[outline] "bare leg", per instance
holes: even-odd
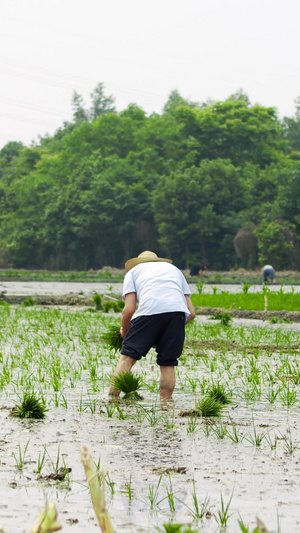
[[[114,376],[119,374],[123,372],[130,372],[130,371],[132,367],[136,362],[137,361],[129,356],[121,354],[116,368],[115,369],[113,374]],[[115,389],[111,382],[109,389],[109,395],[119,396],[120,392],[119,390]]]
[[[160,366],[160,397],[163,398],[171,398],[175,385],[175,370],[174,366]]]

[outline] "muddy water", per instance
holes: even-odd
[[[107,416],[107,392],[105,384],[98,392],[93,392],[86,369],[74,387],[67,380],[58,396],[60,407],[49,402],[49,410],[44,421],[24,421],[10,417],[10,410],[22,392],[20,371],[15,367],[16,380],[5,385],[0,396],[0,524],[7,533],[29,532],[46,501],[55,501],[63,533],[99,531],[92,507],[80,458],[80,448],[82,444],[88,445],[96,464],[101,458],[101,465],[114,489],[114,495],[107,484],[107,502],[115,529],[119,533],[155,532],[162,524],[171,522],[192,524],[193,490],[195,486],[199,507],[209,497],[208,512],[204,519],[193,523],[193,530],[208,533],[217,533],[220,529],[213,515],[221,509],[221,497],[226,505],[232,496],[228,529],[231,533],[240,533],[238,521],[240,515],[251,532],[254,528],[256,515],[263,520],[270,531],[277,531],[277,514],[280,519],[281,533],[298,533],[300,529],[299,501],[300,497],[300,465],[299,448],[288,454],[285,437],[289,436],[294,445],[300,445],[299,400],[294,407],[283,408],[278,401],[272,406],[262,394],[261,400],[247,403],[241,398],[238,382],[234,391],[233,404],[226,408],[216,426],[221,432],[223,423],[231,432],[235,425],[246,438],[235,443],[228,438],[219,438],[212,431],[207,435],[203,420],[198,420],[194,431],[188,432],[188,419],[180,416],[181,411],[192,409],[201,394],[188,392],[184,388],[185,379],[210,379],[210,371],[200,362],[196,368],[187,360],[186,364],[178,366],[177,383],[173,401],[161,405],[156,394],[143,387],[143,401],[134,404],[120,403],[120,410],[129,418],[121,419],[116,411],[112,417]],[[46,462],[41,474],[45,476],[52,472],[57,461],[72,469],[69,480],[58,482],[39,478],[36,472],[38,459],[43,455],[45,447],[47,451]],[[138,367],[148,384],[159,378],[154,351]],[[277,449],[272,449],[266,438],[259,447],[250,442],[254,437],[253,421],[257,432],[267,432],[271,443],[278,437]],[[0,346],[4,362],[13,349],[22,350],[22,344],[16,344],[13,340]],[[155,491],[158,485],[161,473],[164,473],[158,490],[157,504],[151,508],[149,494],[150,488]],[[116,362],[107,357],[101,368],[103,374],[108,376]],[[16,465],[28,442],[28,446],[22,470],[18,469]],[[170,510],[168,492],[173,491],[175,498],[175,511]],[[259,321],[244,321],[244,326],[259,327],[267,325]],[[50,388],[40,381],[41,391],[47,396]],[[83,357],[79,350],[74,354],[74,364]],[[207,321],[207,317],[196,317],[200,327]],[[273,328],[293,328],[291,324],[269,326]],[[28,367],[28,373],[23,376],[25,383],[32,369]],[[132,489],[132,499],[128,494],[128,482]],[[148,418],[137,416],[147,410]],[[67,408],[62,408],[63,399],[67,404]],[[234,327],[241,323],[234,319]]]
[[[174,416],[175,428],[167,430],[162,422],[151,428],[147,423],[138,423],[131,420],[106,419],[101,413],[105,399],[98,396],[98,414],[81,413],[71,410],[51,409],[45,421],[38,422],[22,421],[10,418],[6,408],[1,409],[1,465],[0,469],[1,491],[1,524],[7,532],[28,531],[39,511],[46,501],[55,501],[64,533],[96,531],[96,523],[79,458],[79,451],[82,444],[88,444],[96,463],[101,456],[101,464],[115,485],[115,495],[108,494],[108,504],[116,531],[127,533],[156,531],[155,527],[171,520],[187,524],[193,522],[188,507],[193,508],[192,494],[194,481],[200,506],[209,497],[209,513],[217,513],[221,506],[220,495],[226,504],[232,496],[230,508],[231,514],[229,531],[233,533],[240,531],[237,523],[239,515],[254,529],[256,515],[264,520],[270,531],[275,531],[279,512],[282,533],[295,533],[299,531],[299,476],[300,472],[299,453],[286,454],[278,443],[278,450],[273,451],[265,444],[258,448],[247,442],[235,444],[227,439],[219,440],[214,436],[205,436],[199,421],[195,433],[187,434],[186,421],[178,416],[179,410],[193,406],[195,400],[193,396],[178,392],[174,395],[174,405],[168,409],[170,419]],[[255,424],[268,428],[271,434],[280,427],[284,431],[290,429],[294,439],[299,439],[299,408],[290,409],[280,415],[262,403],[254,409]],[[72,468],[70,483],[60,483],[38,480],[35,472],[38,457],[43,451],[44,444],[55,465],[59,447],[66,466]],[[233,417],[246,433],[251,433],[251,422],[248,408],[240,402],[227,409],[226,421]],[[183,472],[164,475],[159,490],[159,505],[151,510],[149,498],[149,487],[157,488],[160,473],[167,469],[179,469]],[[210,514],[195,526],[196,531],[215,532],[219,531],[216,520]],[[18,472],[12,452],[17,454],[19,445],[23,449],[29,440],[23,472]],[[170,512],[166,493],[171,486],[175,494],[175,512]],[[125,491],[127,482],[131,482],[133,494],[131,501]],[[153,397],[145,393],[144,406],[153,402]],[[123,408],[131,417],[136,411],[136,407]],[[52,468],[46,467],[43,473],[48,473]]]
[[[71,293],[77,295],[85,295],[89,296],[96,293],[101,294],[109,294],[112,292],[119,295],[122,293],[122,283],[97,282],[43,282],[35,281],[29,282],[13,281],[0,282],[0,292],[9,295],[31,296],[40,295],[66,295]],[[225,291],[232,293],[237,293],[242,292],[242,288],[241,284],[203,284],[203,293],[213,293],[212,287],[216,287],[218,292]],[[290,286],[292,285],[285,285],[282,290],[289,293],[292,289],[296,292],[300,292],[300,285]],[[252,285],[248,292],[257,292],[262,290],[262,285]],[[281,286],[276,284],[267,286],[270,290],[278,291]],[[190,284],[191,291],[197,294],[197,288],[195,284]]]

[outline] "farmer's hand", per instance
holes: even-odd
[[[121,326],[120,330],[120,334],[123,339],[124,339],[125,335],[123,331],[123,327]]]

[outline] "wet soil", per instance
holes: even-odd
[[[93,392],[87,369],[75,384],[66,380],[62,389],[54,393],[45,420],[21,420],[10,416],[12,408],[22,394],[22,386],[30,385],[32,368],[28,368],[28,375],[15,368],[15,379],[3,385],[0,394],[0,526],[8,533],[29,531],[47,501],[55,502],[63,533],[87,533],[99,531],[80,459],[80,446],[85,443],[90,449],[93,459],[107,475],[107,505],[117,533],[153,533],[162,530],[162,524],[172,522],[190,524],[195,531],[202,533],[219,533],[220,529],[216,519],[223,503],[230,503],[228,533],[240,533],[239,516],[252,532],[256,525],[256,516],[263,520],[269,531],[277,531],[278,516],[282,533],[300,533],[299,507],[300,489],[300,441],[299,400],[289,408],[267,401],[268,384],[258,401],[247,401],[242,397],[238,377],[233,392],[233,402],[225,408],[220,419],[207,421],[198,417],[193,430],[190,416],[181,416],[182,412],[192,413],[201,394],[198,385],[213,378],[226,381],[226,368],[221,366],[217,372],[204,364],[200,353],[226,352],[226,356],[237,369],[237,375],[243,378],[243,363],[239,359],[239,353],[253,359],[258,349],[265,354],[259,362],[264,373],[264,361],[278,363],[280,354],[288,352],[296,365],[299,352],[300,336],[291,344],[262,343],[245,348],[233,341],[206,340],[199,345],[193,338],[186,341],[186,362],[179,365],[173,401],[161,402],[156,393],[145,387],[141,390],[144,400],[139,402],[121,401],[110,417],[106,386]],[[233,328],[242,323],[250,327],[291,328],[299,328],[298,324],[269,325],[268,320],[274,316],[300,322],[299,313],[233,311]],[[94,305],[90,295],[35,295],[36,303],[42,306],[67,306],[66,313]],[[5,360],[15,349],[20,350],[34,324],[31,319],[17,341],[13,335],[9,342],[0,344],[1,374],[5,377]],[[153,352],[137,365],[148,384],[160,379]],[[116,358],[101,352],[95,340],[89,342],[101,363],[101,373],[108,376],[116,364]],[[76,339],[67,331],[71,348],[61,350],[62,357],[71,358],[74,367],[84,363],[83,352],[74,347]],[[214,315],[215,309],[198,308],[196,320],[200,327]],[[54,348],[54,340],[48,332],[36,331],[32,340],[32,351],[36,342],[50,340],[50,353]],[[201,510],[207,507],[201,520],[193,520],[195,490]],[[236,441],[221,435],[225,427],[234,438],[233,428],[237,427],[241,437]],[[4,300],[19,304],[28,296],[4,295]],[[36,470],[46,448],[46,464],[40,474]],[[193,394],[186,384],[194,379],[198,384],[197,391]],[[40,381],[40,391],[49,395],[49,386],[47,382]],[[258,446],[253,442],[258,435],[265,433],[267,437]],[[196,366],[189,358],[197,348],[198,358]],[[151,506],[150,493],[157,490],[157,501]],[[175,497],[175,511],[170,509],[170,491]],[[21,454],[25,457],[22,469],[16,466]],[[42,358],[47,353],[45,348],[38,346]],[[59,469],[54,468],[59,458]]]

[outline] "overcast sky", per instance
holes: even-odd
[[[39,135],[52,134],[64,122],[72,119],[71,99],[74,90],[82,95],[88,108],[90,103],[89,95],[100,81],[105,85],[105,94],[114,96],[118,112],[126,108],[129,103],[136,103],[149,114],[156,112],[161,113],[171,91],[177,89],[183,97],[201,103],[208,99],[223,100],[241,88],[247,93],[252,104],[256,103],[277,108],[279,117],[295,115],[295,98],[300,97],[300,0],[0,0],[0,120],[0,149],[9,141],[22,141],[26,146],[37,140]]]

